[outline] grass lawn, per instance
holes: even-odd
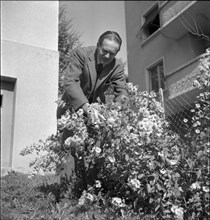
[[[30,219],[37,220],[106,220],[115,220],[119,220],[123,218],[119,217],[113,217],[104,211],[101,207],[93,208],[90,207],[86,208],[84,207],[79,209],[77,205],[78,203],[78,199],[60,198],[60,187],[59,182],[57,177],[53,176],[38,176],[32,179],[28,178],[28,175],[12,171],[6,175],[1,178],[1,220],[26,220]],[[128,217],[130,218],[125,218],[131,220],[138,219],[140,218]]]

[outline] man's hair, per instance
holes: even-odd
[[[97,44],[97,46],[101,46],[103,42],[104,39],[108,39],[113,40],[119,44],[119,50],[120,50],[122,42],[122,40],[120,36],[117,32],[113,31],[107,31],[103,33],[99,38]]]

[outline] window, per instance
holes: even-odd
[[[159,92],[159,90],[160,88],[165,89],[165,85],[164,74],[163,62],[161,62],[157,64],[156,65],[149,69],[150,88],[150,91]]]
[[[140,29],[139,34],[137,34],[138,36],[141,32],[143,34],[143,38],[145,39],[147,38],[159,29],[160,27],[159,10],[158,5],[155,6],[155,7],[143,16],[144,20],[145,20],[141,28]]]

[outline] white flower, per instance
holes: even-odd
[[[100,149],[102,148],[97,147],[93,147],[93,149],[92,149],[96,154],[100,154],[102,150]]]
[[[194,86],[199,87],[201,86],[199,82],[197,81],[199,80],[194,80],[193,83]]]
[[[83,196],[79,198],[78,206],[79,205],[80,206],[84,205],[85,201],[85,197]]]
[[[84,110],[80,108],[77,112],[78,116],[80,116],[80,117],[84,114]]]
[[[92,194],[88,193],[86,195],[87,199],[91,200],[89,201],[94,201],[94,198]]]
[[[114,110],[112,110],[111,113],[112,116],[116,118],[118,115],[118,111]]]
[[[178,162],[178,160],[169,160],[168,158],[167,162],[172,166],[177,164]]]
[[[200,189],[201,188],[199,183],[197,182],[193,183],[190,187],[192,189]]]
[[[158,152],[158,154],[160,157],[164,157],[164,153],[162,152]]]
[[[176,208],[175,214],[177,218],[177,220],[183,220],[183,213],[184,215],[183,208],[181,207],[177,209]]]
[[[173,205],[171,209],[171,210],[175,215],[177,220],[183,220],[183,216],[184,212],[182,207],[178,207],[177,205]]]
[[[198,129],[195,130],[196,133],[200,133],[200,130]]]
[[[123,199],[116,197],[112,198],[112,201],[111,201],[113,205],[117,206],[118,207],[123,207],[127,206],[123,203],[125,202],[121,200]]]
[[[115,157],[113,157],[109,156],[108,158],[111,163],[115,163],[116,159],[115,161]]]
[[[94,198],[92,194],[88,193],[84,190],[81,197],[79,199],[78,205],[80,206],[84,205],[87,200],[90,200],[91,202],[94,201]]]
[[[197,103],[195,106],[197,107],[195,108],[200,108],[201,107],[200,104]]]
[[[115,120],[113,117],[109,117],[107,120],[108,123],[113,124],[114,124]]]
[[[31,173],[28,175],[29,180],[30,179],[34,179],[32,178],[36,175]]]
[[[65,140],[65,145],[70,146],[70,145],[72,142],[72,138],[70,137]]]
[[[59,120],[58,118],[58,125],[66,125],[67,124],[69,120],[69,116],[67,117],[64,115],[63,114]]]
[[[171,210],[174,214],[175,212],[175,210],[179,207],[175,205],[174,204],[171,208]]]
[[[185,118],[183,121],[184,121],[185,123],[189,120]]]
[[[166,172],[166,170],[165,169],[161,169],[160,172],[161,174],[165,174]]]
[[[32,170],[28,176],[29,179],[31,179],[38,174],[37,170]]]
[[[209,192],[209,190],[210,192],[209,187],[203,186],[202,188],[204,192]]]
[[[101,188],[101,182],[98,180],[96,180],[95,183],[95,187],[97,188]]]
[[[76,113],[73,113],[72,115],[72,119],[75,119],[75,121],[78,117]]]
[[[99,113],[97,109],[91,108],[93,109],[88,110],[91,120],[92,123],[95,124],[100,124],[99,115]]]
[[[200,125],[201,125],[200,121],[197,121],[197,124]]]
[[[134,189],[139,189],[141,186],[141,184],[139,180],[137,179],[132,179],[129,181],[129,185],[132,187],[134,187]]]
[[[183,191],[182,187],[179,187],[178,189],[183,192]]]
[[[129,133],[133,128],[133,127],[128,125],[127,127],[126,125],[126,127]]]

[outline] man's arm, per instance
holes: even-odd
[[[122,63],[120,62],[117,66],[117,67],[111,79],[114,90],[115,99],[113,100],[118,103],[122,108],[126,108],[129,98],[128,93],[126,87],[126,81],[124,71],[124,67]]]
[[[114,88],[114,92],[116,99],[120,96],[125,95],[123,96],[128,96],[128,94],[126,88],[126,82],[125,77],[123,64],[120,62],[117,66],[113,75],[111,78],[111,81]]]
[[[76,110],[81,107],[86,103],[88,103],[88,100],[85,95],[80,85],[80,79],[85,61],[85,56],[82,51],[82,49],[77,49],[73,51],[72,56],[71,62],[67,68],[66,73],[64,79],[64,85],[65,93],[70,101],[70,102],[74,107]]]

